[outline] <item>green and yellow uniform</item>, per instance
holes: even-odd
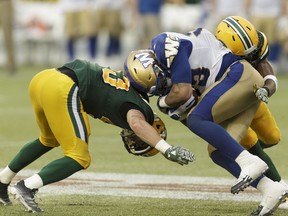
[[[24,146],[9,165],[9,168],[16,173],[36,159],[54,147],[61,146],[64,157],[52,162],[45,167],[38,173],[42,180],[44,185],[64,179],[79,170],[89,167],[91,160],[88,145],[90,130],[88,115],[99,119],[125,129],[130,129],[126,119],[127,112],[131,109],[137,109],[141,111],[145,117],[147,122],[152,125],[154,121],[154,115],[153,111],[149,105],[143,98],[130,84],[129,80],[120,72],[81,60],[76,60],[66,64],[59,68],[46,69],[35,75],[30,82],[29,89],[30,96],[36,120],[40,130],[40,137]]]

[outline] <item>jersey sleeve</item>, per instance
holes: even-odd
[[[191,68],[189,62],[189,52],[182,42],[180,46],[179,45],[178,53],[175,57],[170,69],[172,83],[174,84],[181,83],[192,83],[192,75]]]
[[[133,109],[138,110],[144,115],[147,122],[151,125],[153,124],[154,120],[154,115],[152,110],[151,108],[151,112],[146,112],[137,105],[129,102],[125,103],[123,103],[120,108],[120,113],[123,119],[125,119],[126,122],[127,120],[127,114],[129,110]]]
[[[180,83],[191,83],[191,71],[189,61],[189,57],[191,53],[193,45],[190,41],[184,39],[180,39],[172,33],[166,32],[168,33],[162,33],[154,38],[152,40],[152,48],[155,54],[157,60],[163,68],[170,72],[172,81],[173,84]]]
[[[169,69],[170,64],[167,64],[167,60],[165,54],[165,43],[167,36],[167,34],[165,33],[161,33],[152,39],[151,47],[155,54],[157,60],[161,67],[163,67],[165,69]]]

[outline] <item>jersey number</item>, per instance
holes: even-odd
[[[103,81],[108,84],[116,88],[117,89],[119,89],[127,91],[129,90],[130,84],[129,80],[124,76],[122,72],[116,72],[108,68],[104,68],[103,71]]]

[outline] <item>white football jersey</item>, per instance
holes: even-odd
[[[193,87],[198,89],[201,93],[212,84],[214,83],[217,76],[220,72],[223,73],[220,69],[221,68],[224,55],[232,52],[222,44],[212,33],[205,29],[200,28],[186,35],[173,32],[167,32],[163,33],[154,39],[154,46],[152,40],[152,46],[154,50],[157,60],[168,69],[170,70],[172,77],[172,82],[176,83],[179,82],[189,82],[190,78]],[[190,70],[188,71],[187,67],[181,67],[188,61],[178,57],[180,49],[185,49],[185,56],[187,53]],[[183,73],[184,69],[186,72]]]

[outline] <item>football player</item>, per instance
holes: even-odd
[[[251,154],[246,150],[239,143],[245,134],[261,102],[255,96],[254,90],[256,84],[256,92],[262,90],[264,85],[264,81],[260,74],[246,61],[235,55],[218,40],[215,37],[212,33],[205,29],[199,28],[187,35],[173,32],[164,32],[156,36],[152,41],[152,49],[154,52],[157,60],[165,73],[157,77],[160,81],[155,85],[160,86],[172,83],[168,91],[157,91],[158,88],[150,90],[154,95],[160,95],[157,104],[161,111],[167,113],[172,117],[181,119],[181,115],[187,111],[186,108],[191,110],[188,114],[186,121],[186,126],[194,133],[209,143],[239,165],[241,171],[236,184],[232,186],[231,193],[237,193],[243,190],[250,185],[253,181],[257,188],[263,195],[263,208],[260,213],[260,215],[273,212],[280,203],[288,194],[283,185],[268,178],[261,175],[265,172],[268,167],[266,163],[258,157]],[[142,75],[137,74],[137,79],[127,75],[131,80],[131,84],[140,89]],[[126,67],[126,73],[135,74],[132,66],[128,64]],[[197,92],[200,95],[198,103],[193,92]],[[143,58],[140,56],[127,56],[132,59]],[[170,81],[163,84],[161,84],[161,80]],[[151,79],[150,75],[144,76]]]
[[[269,48],[267,38],[263,32],[257,31],[253,25],[247,20],[242,17],[236,16],[231,16],[222,20],[218,25],[216,29],[216,38],[218,39],[235,54],[250,62],[257,71],[261,74],[265,81],[264,88],[257,91],[255,93],[258,99],[262,101],[246,134],[240,143],[251,153],[258,156],[268,164],[269,168],[265,175],[274,181],[281,182],[284,186],[288,188],[287,184],[282,179],[271,159],[263,150],[262,148],[267,148],[275,145],[279,143],[281,137],[281,133],[272,114],[267,105],[268,98],[272,96],[277,90],[278,81],[270,64],[267,58],[269,52]],[[228,167],[236,172],[235,176],[239,175],[239,167],[236,168],[237,165],[227,157],[223,157],[222,153],[209,146],[209,152],[213,161],[219,165]]]
[[[29,89],[30,96],[35,115],[40,131],[40,137],[37,139],[26,144],[6,167],[0,173],[0,202],[7,205],[11,203],[7,193],[7,188],[14,176],[21,170],[47,152],[56,147],[61,146],[63,153],[63,157],[55,160],[43,167],[39,172],[24,180],[18,181],[15,185],[11,186],[11,194],[24,205],[27,210],[33,212],[42,212],[42,210],[35,201],[35,193],[43,186],[59,181],[68,177],[77,171],[88,168],[90,164],[90,156],[88,148],[88,143],[90,132],[90,128],[88,120],[88,115],[119,127],[133,131],[139,138],[160,152],[169,160],[184,165],[194,160],[194,156],[190,151],[179,146],[171,146],[160,136],[158,131],[152,126],[155,121],[154,113],[147,101],[147,96],[136,91],[130,84],[129,80],[120,72],[81,60],[74,60],[59,68],[53,68],[42,71],[34,76],[30,82]],[[150,63],[146,65],[148,70],[153,70],[154,64],[154,59],[150,55]]]
[[[265,84],[263,89],[256,91],[256,96],[263,101],[255,115],[255,116],[247,133],[241,142],[242,145],[247,149],[251,149],[252,153],[261,147],[266,148],[273,146],[279,143],[281,137],[281,133],[271,112],[266,104],[269,97],[275,93],[277,89],[278,82],[273,70],[267,58],[269,51],[267,39],[264,33],[257,31],[253,25],[247,20],[238,16],[232,16],[226,18],[219,23],[216,30],[216,37],[235,54],[249,61],[263,77],[265,81]],[[272,169],[273,165],[266,175],[273,180],[278,181],[281,179],[277,171],[273,174],[269,175],[269,173]],[[270,126],[268,132],[266,125]]]

